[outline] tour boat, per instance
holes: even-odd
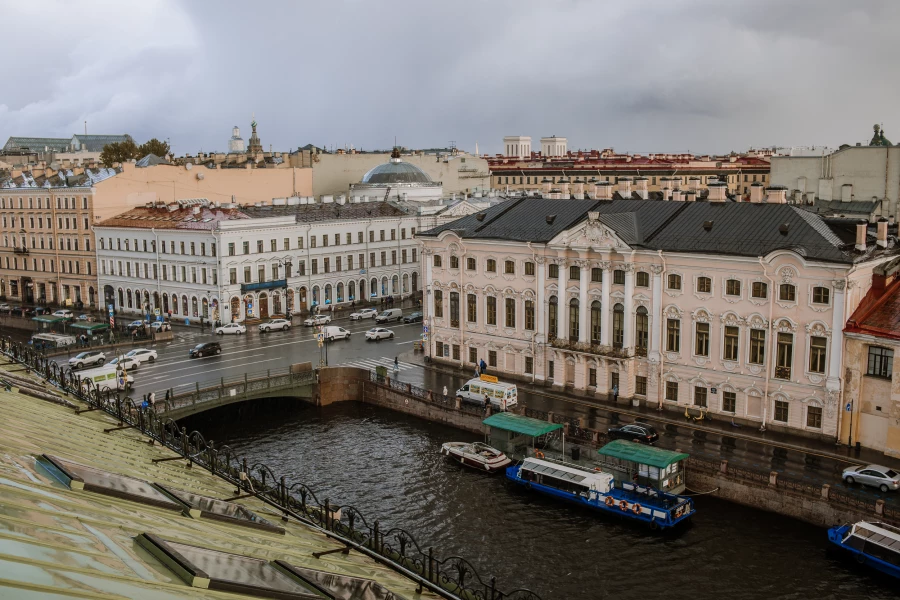
[[[900,528],[883,522],[874,522],[860,521],[852,525],[845,525],[829,528],[828,533],[829,541],[852,555],[859,564],[865,564],[895,578],[900,578]]]
[[[575,503],[579,505],[644,523],[654,530],[671,528],[689,519],[695,512],[692,499],[669,493],[649,487],[624,482],[621,488],[614,487],[614,476],[597,470],[592,471],[576,466],[527,457],[521,465],[514,465],[506,468],[506,477],[513,482],[530,490]]]
[[[459,442],[447,442],[442,445],[440,452],[463,465],[486,471],[490,473],[505,469],[512,461],[501,451],[480,442],[471,443]]]

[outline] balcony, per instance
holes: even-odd
[[[775,371],[774,378],[778,379],[789,380],[791,379],[791,367],[785,366],[776,366]]]
[[[14,251],[15,254],[22,254],[26,255],[29,253],[28,248],[23,246],[24,247],[14,247],[13,251]]]
[[[617,358],[629,358],[630,354],[628,349],[618,348],[585,342],[572,341],[559,338],[551,337],[549,341],[550,345],[555,348],[588,354],[607,356]]]

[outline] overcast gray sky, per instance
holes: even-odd
[[[304,144],[388,148],[395,137],[406,147],[444,146],[452,139],[463,149],[499,153],[504,135],[531,135],[536,149],[541,135],[567,135],[570,149],[615,147],[619,151],[725,152],[766,145],[836,145],[869,139],[873,123],[883,122],[888,137],[900,142],[897,94],[900,82],[896,43],[900,22],[900,2],[737,0],[474,2],[339,1],[177,2],[172,0],[53,2],[0,1],[5,60],[0,63],[0,138],[16,135],[64,137],[82,131],[87,119],[89,133],[131,133],[140,143],[150,137],[169,138],[177,153],[226,149],[231,127],[237,124],[246,140],[254,112],[264,146],[284,151]]]

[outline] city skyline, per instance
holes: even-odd
[[[137,139],[168,138],[177,154],[226,150],[232,125],[247,131],[255,115],[265,150],[288,150],[309,143],[320,146],[386,149],[395,142],[411,148],[456,145],[464,150],[500,153],[503,135],[566,135],[570,149],[613,147],[619,152],[666,152],[721,153],[762,146],[804,146],[864,142],[874,123],[883,123],[889,138],[894,132],[890,102],[898,85],[890,75],[890,32],[900,18],[900,7],[879,1],[846,5],[840,2],[721,4],[699,0],[674,3],[638,2],[628,6],[573,3],[563,5],[511,4],[428,6],[417,4],[330,4],[326,6],[276,4],[260,15],[241,3],[187,4],[165,1],[135,5],[100,2],[74,8],[62,2],[51,8],[8,3],[3,9],[13,23],[41,18],[42,43],[36,48],[33,28],[11,28],[6,34],[9,47],[29,47],[29,59],[3,61],[0,74],[9,83],[0,106],[0,137],[22,135],[64,137],[83,132],[85,120],[89,133],[130,133]],[[90,21],[73,36],[73,23],[86,16]]]

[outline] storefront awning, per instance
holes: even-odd
[[[551,423],[537,419],[507,412],[499,412],[483,420],[483,424],[487,425],[493,428],[504,430],[533,437],[538,437],[562,428],[562,424]]]
[[[84,330],[90,332],[95,332],[102,331],[108,329],[108,324],[103,323],[76,322],[69,326],[73,329],[77,329]]]

